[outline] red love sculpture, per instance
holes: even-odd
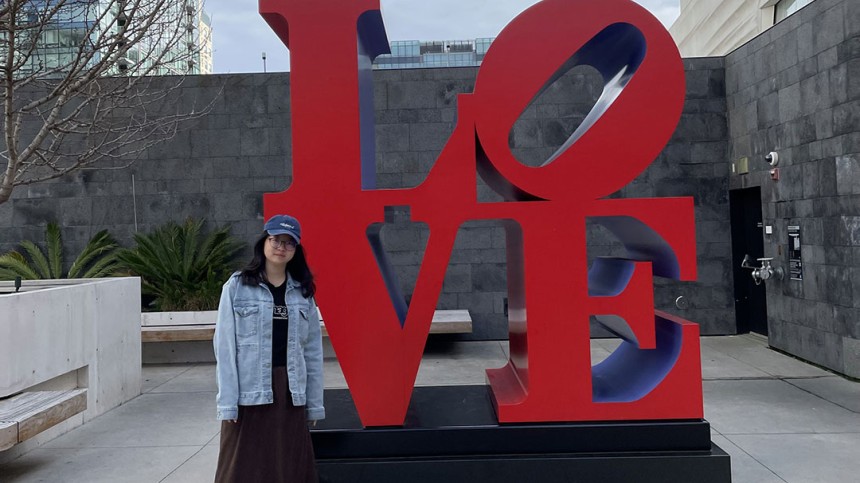
[[[656,19],[632,1],[543,0],[516,17],[492,44],[481,67],[473,94],[459,96],[457,126],[425,181],[413,189],[375,190],[375,168],[371,60],[389,50],[377,0],[260,0],[260,13],[291,50],[291,86],[293,182],[287,192],[265,195],[265,217],[286,211],[301,219],[316,272],[327,330],[364,426],[402,425],[458,228],[467,220],[500,219],[506,227],[511,358],[505,367],[487,371],[500,422],[514,422],[702,418],[702,394],[697,325],[654,310],[652,275],[694,281],[696,274],[693,203],[691,198],[603,199],[632,180],[655,159],[674,131],[684,102],[684,71],[674,41]],[[507,138],[516,120],[531,101],[561,75],[579,65],[592,65],[603,77],[604,91],[585,121],[541,167],[524,166],[511,153]],[[385,206],[410,206],[413,221],[427,223],[430,233],[410,305],[406,305],[378,237]],[[615,234],[627,249],[627,258],[598,259],[589,270],[587,264],[585,219],[592,218]],[[591,368],[588,319],[592,314],[625,340],[609,358]],[[476,173],[506,199],[503,203],[477,202]]]

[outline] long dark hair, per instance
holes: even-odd
[[[315,293],[316,288],[313,275],[308,265],[303,246],[297,244],[294,255],[287,265],[286,269],[290,276],[296,281],[300,283],[303,297],[308,298],[312,297]],[[253,256],[251,260],[240,273],[241,282],[245,285],[253,286],[258,285],[266,281],[265,274],[265,264],[264,245],[270,236],[265,230],[255,243],[253,249]]]

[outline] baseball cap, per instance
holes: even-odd
[[[301,233],[300,225],[297,219],[288,215],[275,215],[268,220],[264,226],[264,230],[271,236],[286,234],[295,239],[296,243],[300,243]]]

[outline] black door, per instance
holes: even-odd
[[[764,256],[762,214],[759,187],[750,188],[730,191],[730,206],[732,246],[732,263],[734,279],[734,294],[737,329],[738,333],[755,332],[764,335],[768,333],[765,284],[756,285],[749,269],[740,267],[744,258],[747,254],[752,265],[761,265],[756,259]]]

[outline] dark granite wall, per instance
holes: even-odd
[[[789,224],[802,227],[804,280],[766,281],[769,339],[772,346],[845,374],[860,378],[860,3],[855,0],[817,0],[726,57],[685,60],[687,91],[683,115],[674,136],[652,166],[613,197],[691,196],[695,197],[699,279],[696,283],[656,282],[656,305],[700,323],[704,334],[736,333],[728,198],[730,190],[760,186],[764,225],[774,227],[773,235],[762,235],[766,253],[778,266],[787,267]],[[0,251],[12,249],[22,239],[41,240],[46,221],[60,221],[70,256],[77,253],[94,232],[107,227],[127,246],[135,230],[148,231],[167,220],[201,217],[216,225],[229,224],[236,236],[251,241],[262,225],[262,193],[286,189],[291,181],[289,74],[207,75],[186,79],[180,102],[188,105],[218,96],[213,111],[127,169],[82,171],[61,180],[19,188],[11,201],[0,205]],[[375,72],[375,93],[379,187],[416,187],[425,177],[455,126],[457,94],[473,90],[476,68],[450,68]],[[472,339],[506,337],[504,236],[500,226],[490,222],[472,222],[461,228],[438,307],[470,309],[475,323]],[[600,93],[593,71],[581,67],[562,77],[522,115],[510,137],[511,149],[523,163],[533,165],[546,158],[581,121]],[[416,278],[427,229],[409,222],[406,213],[393,209],[382,235],[407,293]],[[589,257],[619,253],[619,246],[605,230],[589,226]],[[772,150],[780,154],[780,180],[773,181],[763,157]],[[745,156],[749,161],[749,174],[733,174],[729,168]],[[496,198],[479,180],[479,196],[483,201]],[[690,307],[679,311],[672,302],[683,295]]]
[[[216,225],[230,224],[235,235],[249,241],[260,232],[262,221],[262,193],[285,189],[291,183],[289,85],[288,73],[194,77],[185,80],[182,102],[205,99],[223,90],[211,113],[169,142],[152,149],[131,168],[105,171],[87,170],[61,180],[19,189],[11,201],[0,206],[0,250],[12,249],[20,239],[42,240],[44,223],[57,219],[62,225],[70,256],[77,253],[92,234],[107,227],[127,246],[135,229],[144,233],[167,220],[201,217]],[[723,58],[685,60],[688,83],[684,115],[672,140],[651,167],[615,197],[695,196],[700,281],[695,283],[658,282],[656,298],[659,307],[701,323],[703,334],[735,333],[731,285],[727,189],[727,132]],[[472,91],[477,68],[451,68],[375,72],[375,91],[379,187],[416,187],[426,176],[455,125],[457,94]],[[484,221],[468,223],[460,230],[438,307],[470,309],[474,322],[473,338],[503,338],[507,336],[504,234],[499,224]],[[578,125],[598,97],[600,86],[592,69],[579,68],[562,77],[524,113],[511,135],[512,150],[525,164],[535,164],[546,158]],[[382,236],[408,294],[416,276],[428,230],[409,223],[404,213],[392,210]],[[619,247],[605,231],[591,226],[589,257],[618,253]],[[479,181],[479,195],[482,200],[496,199],[494,194]],[[682,294],[691,304],[683,311],[674,307],[674,300]]]
[[[817,0],[726,57],[726,83],[731,161],[749,158],[750,173],[729,175],[730,189],[760,187],[764,225],[773,226],[773,235],[763,234],[766,256],[775,257],[774,264],[788,268],[788,226],[800,226],[803,279],[766,282],[769,340],[772,346],[845,374],[860,378],[860,3],[855,0]],[[764,156],[771,151],[778,152],[780,180],[772,181]]]

